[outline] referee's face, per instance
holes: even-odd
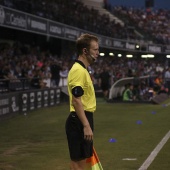
[[[93,57],[96,61],[99,55],[99,46],[98,42],[94,41],[91,41],[90,46],[89,52],[92,57],[93,55]]]

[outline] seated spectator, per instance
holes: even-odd
[[[7,80],[9,80],[9,82],[19,82],[20,80],[15,76],[13,68],[12,70],[10,64],[9,64],[5,66],[3,72],[3,78]]]
[[[148,99],[150,102],[153,98],[154,96],[155,98],[156,93],[155,89],[151,87],[148,89]]]
[[[166,88],[163,86],[161,86],[161,87],[157,94],[159,94],[163,93],[168,94],[168,88]]]
[[[154,81],[154,88],[157,93],[161,88],[162,85],[163,87],[163,79],[161,74],[160,74],[158,75],[157,75]]]
[[[157,77],[156,75],[155,81],[154,81],[157,86],[161,86],[163,83],[162,75],[160,73]]]
[[[125,91],[123,93],[123,101],[134,101],[135,100],[135,96],[133,94],[133,85],[132,84],[128,84],[126,87]]]
[[[35,68],[32,73],[33,75],[31,79],[31,84],[32,88],[38,89],[41,88],[42,89],[46,87],[46,84],[43,82],[42,73],[41,69],[39,69]]]

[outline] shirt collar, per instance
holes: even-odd
[[[75,60],[75,62],[79,63],[80,65],[86,69],[86,68],[83,62],[79,60]]]

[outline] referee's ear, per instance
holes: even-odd
[[[81,86],[77,86],[72,89],[72,93],[74,96],[75,97],[81,97],[84,93],[84,91],[82,87]]]

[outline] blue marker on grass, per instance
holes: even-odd
[[[142,121],[140,120],[136,121],[136,123],[140,125],[141,123],[142,125]]]
[[[111,143],[115,143],[116,141],[117,140],[112,138],[108,141]]]

